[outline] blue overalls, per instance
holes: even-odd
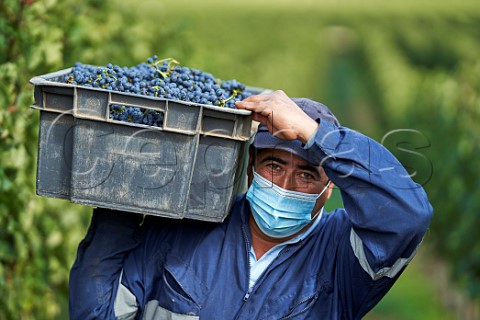
[[[323,168],[329,177],[341,191],[344,207],[328,213],[324,212],[316,228],[303,240],[285,247],[249,290],[249,254],[251,247],[248,219],[250,214],[248,203],[243,195],[236,200],[231,213],[223,223],[176,220],[147,216],[139,228],[140,215],[96,209],[87,235],[80,245],[70,279],[70,319],[248,319],[359,319],[373,307],[387,292],[412,258],[427,229],[433,210],[422,187],[412,181],[397,159],[381,145],[358,132],[322,121],[309,152],[312,157],[324,159]]]

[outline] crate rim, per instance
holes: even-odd
[[[45,74],[32,77],[29,81],[29,83],[35,86],[49,86],[69,88],[77,88],[104,92],[108,92],[128,96],[157,101],[165,101],[183,104],[196,107],[201,107],[217,111],[247,116],[251,115],[252,111],[233,108],[228,108],[210,105],[191,102],[180,100],[155,97],[150,96],[105,89],[100,88],[88,87],[78,85],[59,82],[50,80],[51,78],[60,77],[70,73],[73,67],[68,68]],[[271,92],[272,90],[251,86],[246,86],[246,90],[259,94]]]

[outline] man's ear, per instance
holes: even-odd
[[[327,188],[327,190],[325,190],[326,196],[326,200],[328,200],[331,196],[333,192],[333,188],[335,187],[334,183],[330,180],[330,182]]]

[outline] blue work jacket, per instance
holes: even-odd
[[[248,221],[250,214],[249,204],[244,195],[237,199],[230,214],[223,223],[214,223],[178,220],[147,216],[139,227],[141,215],[100,209],[96,209],[87,235],[80,245],[70,278],[70,319],[222,319],[360,319],[384,296],[413,257],[427,229],[433,210],[422,187],[413,182],[396,158],[384,147],[366,136],[349,129],[322,122],[308,151],[313,158],[322,159],[325,172],[341,191],[344,207],[322,215],[316,228],[302,241],[286,246],[258,279],[253,288],[249,292],[249,252],[252,244]]]

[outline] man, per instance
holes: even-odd
[[[142,217],[136,214],[96,209],[86,238],[80,244],[77,259],[71,271],[70,310],[72,319],[231,319],[360,319],[385,295],[414,255],[425,233],[432,215],[432,208],[423,189],[413,182],[401,164],[381,145],[361,134],[340,126],[333,114],[322,104],[306,99],[291,99],[281,91],[251,97],[235,104],[238,108],[252,110],[254,120],[261,122],[250,151],[249,166],[249,191],[237,199],[229,216],[220,224],[176,220],[147,216],[140,225]],[[335,184],[341,191],[345,209],[338,209],[331,213],[324,212],[323,207]]]

